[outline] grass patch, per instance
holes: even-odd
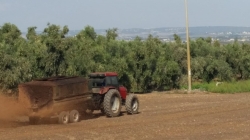
[[[217,82],[205,83],[192,83],[192,90],[198,90],[211,92],[216,93],[235,93],[250,92],[250,80],[246,80],[244,81],[227,82],[223,82],[220,84],[216,85]],[[182,87],[186,89],[187,89],[187,86]]]

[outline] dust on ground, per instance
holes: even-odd
[[[210,93],[180,94],[152,93],[138,95],[140,102],[139,114],[133,115],[127,115],[125,108],[123,106],[121,116],[118,117],[108,118],[103,115],[98,111],[95,111],[93,117],[79,122],[65,125],[53,124],[27,125],[29,124],[24,122],[24,123],[11,127],[0,129],[0,140],[6,140],[12,139],[15,140],[23,140],[32,139],[41,140],[45,139],[62,140],[107,140],[129,140],[138,140],[142,139],[163,140],[165,139],[182,140],[250,140],[250,93],[234,94],[214,94]]]
[[[27,115],[27,108],[22,104],[18,102],[17,98],[13,97],[4,96],[6,95],[0,93],[0,128],[5,127],[11,126],[17,122],[21,115],[22,116]]]

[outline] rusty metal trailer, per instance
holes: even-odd
[[[87,109],[92,95],[88,83],[88,79],[81,77],[70,77],[60,76],[58,77],[54,77],[34,80],[30,82],[24,83],[19,85],[19,101],[27,106],[30,110],[29,119],[31,124],[37,124],[41,120],[45,118],[58,118],[58,123],[65,124],[69,122],[75,122],[79,121],[80,114],[84,114]]]

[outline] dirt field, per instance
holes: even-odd
[[[136,115],[127,115],[123,107],[123,113],[120,117],[112,118],[107,118],[98,112],[94,112],[95,115],[89,119],[81,120],[81,122],[67,125],[50,124],[30,125],[25,121],[27,117],[18,118],[19,120],[15,122],[0,121],[0,140],[28,140],[26,139],[39,140],[48,139],[55,140],[105,140],[122,139],[131,140],[144,139],[160,140],[171,139],[176,140],[180,139],[187,140],[240,140],[250,140],[250,93],[238,94],[207,94],[203,93],[189,94],[164,94],[154,93],[150,94],[138,95],[140,102],[140,113]]]

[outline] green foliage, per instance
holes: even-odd
[[[86,26],[85,29],[80,32],[77,36],[78,39],[86,39],[84,38],[88,39],[95,40],[97,36],[96,32],[95,32],[93,27],[89,26]]]
[[[17,40],[20,38],[21,33],[19,29],[14,25],[9,23],[7,23],[3,25],[0,30],[0,42],[5,42],[5,43],[10,45],[14,45],[14,44],[16,41]]]
[[[1,70],[0,77],[0,87],[4,89],[9,89],[16,88],[19,83],[30,79],[31,78],[31,74],[30,74],[32,67],[32,66],[29,60],[28,62],[26,58],[27,57],[26,52],[27,42],[20,36],[21,34],[19,30],[16,26],[8,23],[1,27],[0,32],[0,39],[1,37],[0,44],[0,72]]]
[[[46,60],[44,64],[44,69],[45,67],[46,76],[52,76],[65,75],[66,73],[65,71],[67,67],[66,64],[67,66],[65,59],[65,54],[67,51],[71,46],[71,42],[70,38],[67,38],[65,37],[69,30],[66,25],[65,27],[64,25],[63,29],[60,28],[60,26],[48,24],[48,27],[44,29],[44,31],[42,35],[41,36],[41,43],[46,45],[48,54]]]
[[[196,89],[210,92],[215,93],[236,93],[249,92],[250,90],[250,86],[249,88],[250,81],[248,80],[243,80],[245,81],[223,82],[218,84],[217,82],[205,83],[193,83],[192,88],[192,89]]]
[[[176,34],[174,34],[174,39],[177,44],[181,44],[182,41],[180,37]]]
[[[115,40],[118,35],[117,32],[117,28],[112,28],[114,29],[110,29],[106,30],[106,37],[108,41],[113,40]]]
[[[175,42],[165,43],[158,38],[150,35],[144,40],[137,36],[134,40],[129,41],[115,40],[118,37],[117,28],[108,29],[105,35],[97,35],[93,27],[87,26],[74,37],[66,36],[69,31],[67,26],[62,27],[49,23],[41,34],[36,34],[36,27],[29,27],[27,32],[26,39],[23,38],[19,29],[13,24],[7,23],[0,27],[0,88],[9,89],[15,89],[19,83],[31,80],[37,78],[62,75],[74,75],[87,76],[88,73],[99,71],[115,71],[119,73],[119,77],[120,83],[124,85],[132,92],[145,92],[155,90],[169,90],[183,87],[183,80],[187,74],[187,56],[186,45],[178,35],[174,34]],[[194,81],[203,81],[203,84],[193,84],[193,88],[200,88],[214,92],[228,92],[226,88],[231,87],[236,89],[232,91],[248,91],[247,86],[239,86],[235,87],[226,82],[242,79],[249,79],[250,73],[250,44],[239,44],[237,40],[231,44],[222,44],[217,40],[213,41],[211,37],[206,38],[199,38],[195,40],[190,40],[192,79]],[[214,88],[215,83],[212,81],[216,79],[226,83]]]

